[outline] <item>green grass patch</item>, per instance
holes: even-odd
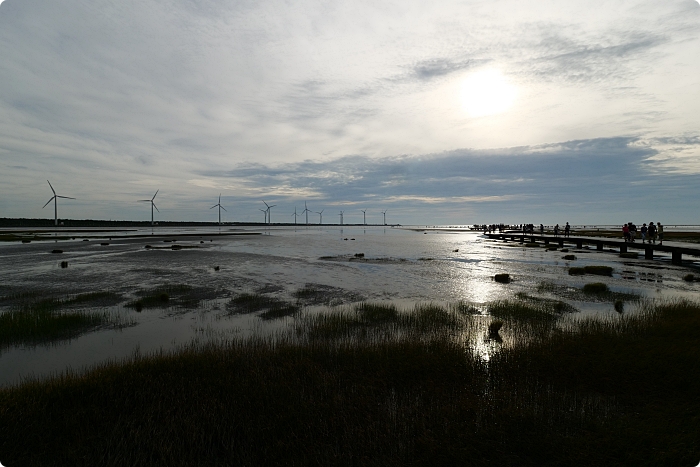
[[[120,299],[118,295],[105,292],[78,295],[67,299],[49,298],[28,302],[24,296],[25,301],[0,314],[0,348],[16,345],[32,345],[73,338],[95,327],[109,324],[124,325],[122,321],[111,318],[105,313],[100,314],[80,310],[60,311],[62,308],[82,305],[109,306]]]

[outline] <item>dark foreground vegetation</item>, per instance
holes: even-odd
[[[545,315],[562,315],[566,310],[555,301],[537,301],[527,297],[494,305],[490,309],[498,321],[465,304],[443,307],[428,305],[406,312],[391,306],[367,304],[343,311],[295,316],[290,332],[273,338],[252,338],[190,347],[173,354],[135,357],[125,362],[106,365],[91,371],[0,390],[0,462],[9,466],[127,466],[339,465],[658,466],[693,466],[700,460],[700,304],[679,302],[656,305],[640,303],[641,311],[605,321],[577,321],[563,328]]]

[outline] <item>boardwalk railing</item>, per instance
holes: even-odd
[[[606,245],[615,248],[619,248],[620,253],[626,253],[630,249],[644,250],[644,255],[645,259],[654,259],[654,251],[670,252],[672,257],[672,263],[676,265],[682,265],[682,255],[700,256],[700,247],[685,247],[634,242],[628,242],[603,238],[585,237],[577,237],[549,236],[518,232],[519,233],[507,232],[505,233],[489,233],[485,234],[488,238],[495,239],[518,241],[521,243],[543,242],[544,244],[555,243],[562,247],[564,243],[575,244],[578,249],[583,248],[584,244],[591,245],[595,245],[597,250],[602,251]]]

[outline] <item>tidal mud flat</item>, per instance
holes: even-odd
[[[552,300],[565,302],[569,310],[565,318],[582,315],[615,316],[615,302],[631,303],[640,298],[660,299],[699,298],[700,283],[683,280],[693,268],[673,266],[670,262],[622,258],[613,253],[571,248],[533,248],[513,242],[505,243],[485,239],[475,232],[417,232],[388,228],[349,229],[301,227],[228,232],[257,235],[219,235],[220,231],[161,229],[149,235],[149,231],[94,232],[74,238],[69,232],[56,240],[0,243],[0,312],[23,317],[21,310],[42,310],[43,316],[70,315],[62,320],[85,323],[43,335],[23,338],[9,337],[0,343],[0,384],[14,384],[26,377],[52,374],[134,354],[173,349],[193,341],[274,332],[289,325],[285,319],[302,310],[315,311],[367,302],[389,303],[409,309],[420,303],[450,304],[465,303],[485,312],[489,303],[506,300]],[[610,269],[610,275],[570,275],[575,269],[599,266]],[[583,293],[584,285],[592,283],[605,283],[606,293]],[[509,274],[507,284],[493,280],[497,274]]]
[[[489,465],[495,461],[508,465],[678,465],[692,461],[700,452],[697,418],[697,349],[700,327],[699,282],[686,280],[694,268],[621,257],[611,252],[544,248],[488,241],[473,233],[421,233],[380,228],[346,229],[269,229],[256,236],[186,238],[170,235],[104,242],[72,240],[1,245],[0,317],[7,332],[0,333],[0,423],[14,434],[0,441],[1,462],[7,465],[43,465],[91,460],[92,465],[291,464],[434,465],[435,458],[446,464]],[[177,244],[184,248],[145,248]]]

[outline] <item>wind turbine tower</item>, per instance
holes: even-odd
[[[340,214],[340,224],[343,225],[343,217],[344,211],[340,211],[339,216]]]
[[[305,208],[303,212],[301,213],[305,213],[306,217],[306,223],[308,226],[308,214],[310,211],[309,209],[308,211],[306,200],[305,203]]]
[[[267,224],[267,216],[268,212],[267,210],[259,209],[260,211],[264,213],[264,224]]]
[[[382,213],[384,217],[384,225],[388,225],[386,223],[386,212],[389,210],[384,210],[386,211],[382,211]]]
[[[218,206],[218,224],[221,225],[221,209],[224,209],[225,212],[227,210],[221,206],[220,200],[221,196],[221,193],[219,196],[219,200],[218,204],[211,207],[210,209],[212,209]]]
[[[266,205],[267,209],[267,223],[270,224],[271,224],[271,209],[272,207],[276,207],[276,205],[269,205],[263,200],[262,202]]]
[[[319,224],[322,224],[322,214],[324,210],[319,211],[321,212],[317,212],[320,216],[320,220]]]
[[[363,224],[366,225],[366,210],[361,210],[363,213]]]
[[[294,216],[294,223],[296,226],[297,222],[297,213],[296,208],[295,206],[295,210],[293,214],[290,215]]]
[[[49,181],[47,180],[48,183],[52,191],[54,196],[48,200],[46,204],[42,207],[42,209],[46,207],[52,200],[54,201],[55,213],[55,226],[58,226],[57,213],[57,198],[71,199],[75,199],[75,198],[57,195],[55,191]]]
[[[156,198],[158,191],[159,193],[159,188],[151,199],[141,200],[137,200],[140,202],[150,202],[152,207],[151,212],[151,224],[153,227],[154,223],[154,214],[153,210],[155,207],[155,210],[159,212],[158,208],[157,207],[154,202],[155,196]]]

